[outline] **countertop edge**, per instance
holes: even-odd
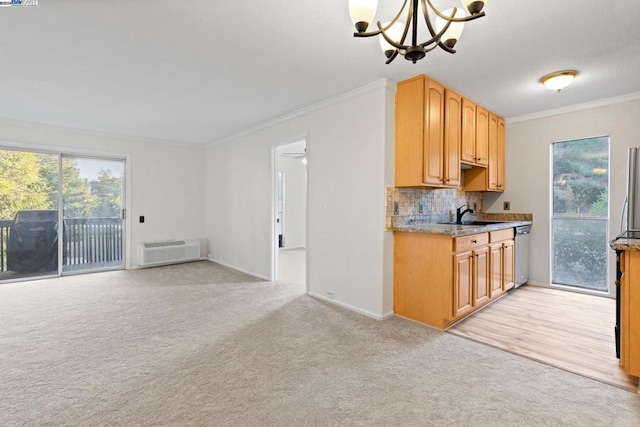
[[[422,233],[427,234],[439,235],[462,236],[506,229],[526,225],[532,225],[533,221],[509,221],[486,225],[466,225],[446,224],[426,223],[414,224],[402,226],[396,226],[392,227],[391,231],[396,232]],[[640,249],[640,241],[639,239],[637,245],[639,251]]]

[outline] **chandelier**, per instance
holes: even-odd
[[[425,57],[427,53],[438,47],[452,54],[456,52],[453,48],[462,33],[464,22],[470,21],[486,15],[481,11],[488,0],[462,0],[462,3],[470,14],[468,15],[460,8],[451,8],[441,12],[434,6],[430,0],[404,0],[402,7],[393,20],[384,24],[377,22],[378,29],[370,32],[366,31],[376,12],[378,0],[349,0],[350,15],[356,29],[355,37],[369,37],[378,35],[381,47],[387,58],[386,64],[391,63],[399,54],[415,64],[419,60]],[[422,43],[418,43],[418,27],[419,3],[430,38]],[[402,15],[406,16],[406,24],[399,21]],[[433,13],[435,19],[432,23],[429,10]],[[411,40],[406,40],[409,35]]]

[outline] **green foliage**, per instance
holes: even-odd
[[[111,171],[107,169],[102,169],[99,173],[97,179],[89,183],[91,192],[97,202],[92,206],[90,216],[95,217],[119,217],[121,208],[123,205],[123,189],[122,178],[114,177]]]
[[[59,157],[55,155],[4,150],[0,150],[0,219],[12,219],[19,210],[32,209],[58,209],[58,163]],[[90,182],[81,178],[76,159],[63,158],[62,164],[64,213],[64,218],[95,217],[119,217],[123,199],[123,181],[121,177],[115,177],[110,170],[101,170],[96,179]]]
[[[553,171],[554,215],[571,215],[582,216],[591,215],[595,212],[604,212],[603,218],[607,216],[606,201],[600,200],[602,193],[606,194],[608,187],[608,138],[603,137],[557,143],[553,144]],[[603,202],[606,209],[602,210]]]
[[[26,153],[14,151],[0,150],[0,219],[13,219],[18,210],[27,209],[49,209],[51,206],[49,202],[49,194],[51,190],[49,183],[39,172],[40,168],[41,157],[33,153]]]
[[[589,215],[595,217],[601,217],[606,218],[608,215],[608,201],[607,192],[601,192],[596,201],[596,202],[591,205],[590,211]]]
[[[95,196],[90,193],[89,188],[89,183],[81,179],[76,159],[63,158],[62,164],[64,213],[64,218],[78,218],[88,216],[92,208],[96,203]]]

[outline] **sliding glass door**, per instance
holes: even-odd
[[[0,281],[29,279],[38,276],[48,276],[74,272],[124,268],[124,226],[123,222],[125,166],[124,160],[82,157],[55,153],[42,153],[0,148]]]
[[[12,280],[58,274],[58,232],[59,226],[58,203],[59,198],[58,185],[58,155],[14,150],[0,149],[0,280]]]
[[[105,159],[70,156],[63,155],[61,160],[62,180],[62,199],[64,228],[63,239],[63,272],[72,272],[123,268],[123,248],[124,176],[125,166],[123,160]]]

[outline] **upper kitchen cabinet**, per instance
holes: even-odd
[[[461,171],[460,167],[461,155],[462,123],[462,113],[463,103],[462,96],[454,91],[449,89],[445,89],[444,118],[444,166],[445,184],[448,186],[459,187],[461,184]]]
[[[505,188],[505,123],[504,119],[489,111],[487,124],[488,146],[488,163],[486,168],[473,168],[465,171],[465,182],[464,189],[467,191],[481,191],[504,192]]]
[[[428,78],[424,74],[398,83],[396,95],[395,183],[396,187],[454,187],[460,185],[459,157],[460,143],[455,141],[460,136],[457,130],[446,131],[445,126],[458,121],[457,117],[445,119],[445,88],[437,82]],[[453,140],[453,144],[445,144],[445,134]],[[452,100],[447,99],[447,103],[456,104],[454,93]]]
[[[475,166],[486,167],[488,164],[488,137],[489,115],[488,110],[481,106],[477,105],[471,100],[464,98],[462,102],[462,145],[461,162]]]

